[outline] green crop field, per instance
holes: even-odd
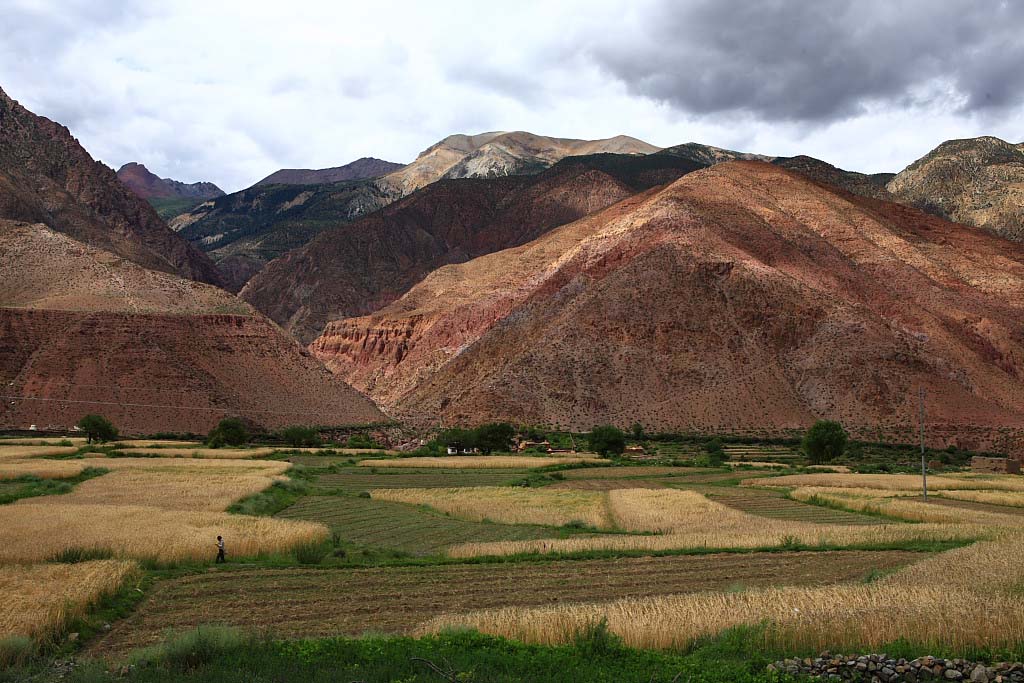
[[[786,498],[780,493],[755,489],[734,487],[709,487],[705,489],[696,489],[713,500],[738,510],[759,516],[783,520],[799,521],[823,524],[858,525],[878,524],[880,520],[875,517],[808,504]]]
[[[378,488],[421,488],[507,485],[527,475],[527,470],[449,469],[399,469],[395,470],[351,467],[335,473],[324,474],[318,477],[315,484],[316,491],[321,492],[329,490],[347,493],[357,493]]]
[[[567,535],[571,530],[529,525],[512,525],[460,520],[420,507],[353,496],[341,495],[337,496],[306,496],[277,516],[325,523],[341,541],[359,546],[399,551],[417,555],[437,554],[447,547],[458,543],[549,538]]]

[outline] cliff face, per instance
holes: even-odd
[[[329,425],[375,422],[384,418],[371,401],[334,376],[284,332],[239,299],[218,288],[140,267],[113,254],[90,247],[40,225],[0,221],[0,380],[6,397],[0,410],[0,426],[24,428],[31,424],[68,428],[87,412],[101,412],[127,433],[204,432],[225,416],[240,416],[268,429],[292,424]]]
[[[824,416],[859,430],[894,430],[914,423],[917,386],[928,388],[927,412],[932,425],[979,428],[991,432],[1024,427],[1024,332],[1018,323],[1024,307],[1024,247],[896,204],[838,192],[763,162],[734,162],[690,174],[667,187],[630,198],[518,247],[439,269],[391,305],[369,316],[332,323],[311,348],[329,367],[402,417],[458,424],[499,419],[585,429],[605,421],[625,425],[638,421],[651,428],[703,430],[798,428]]]
[[[141,163],[131,162],[122,166],[116,173],[118,179],[136,194],[144,199],[170,199],[174,198],[203,200],[223,196],[224,192],[214,184],[209,182],[199,182],[187,184],[179,181],[167,178],[160,178],[151,172]]]
[[[148,268],[173,273],[198,281],[219,284],[220,276],[212,262],[194,247],[170,230],[149,205],[120,182],[112,170],[92,159],[65,127],[30,112],[0,91],[0,218],[43,223],[78,240],[112,252]]]
[[[951,220],[987,229],[1002,236],[1019,242],[1024,241],[1024,144],[1012,144],[993,137],[947,141],[905,169],[889,182],[887,188],[898,200]]]
[[[670,157],[603,154],[565,159],[539,175],[480,179],[443,180],[354,223],[322,233],[310,243],[271,263],[245,286],[240,296],[306,342],[312,340],[329,320],[368,313],[392,302],[434,269],[530,241],[546,231],[606,207],[650,185],[667,182],[699,167],[691,162]]]

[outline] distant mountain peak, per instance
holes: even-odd
[[[211,182],[200,182],[188,184],[168,178],[161,178],[154,174],[143,164],[139,162],[129,162],[118,168],[117,175],[118,179],[136,194],[145,199],[163,199],[176,198],[209,199],[225,195],[221,189]]]
[[[258,182],[254,186],[277,184],[288,185],[306,185],[323,184],[379,177],[400,170],[405,165],[372,157],[363,157],[342,166],[320,169],[281,169],[271,174]]]

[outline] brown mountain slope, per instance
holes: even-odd
[[[24,428],[32,424],[67,428],[88,412],[101,412],[128,433],[205,432],[223,416],[238,415],[267,428],[293,424],[366,423],[384,418],[371,402],[334,376],[278,328],[235,297],[215,287],[140,268],[118,256],[90,247],[40,225],[0,221],[0,381],[5,390],[0,426]]]
[[[258,182],[254,186],[275,184],[298,185],[307,185],[320,184],[379,177],[402,169],[405,165],[369,157],[364,157],[343,166],[321,169],[281,169],[271,174]]]
[[[666,188],[638,195],[519,247],[437,270],[398,301],[370,316],[333,323],[310,348],[336,372],[402,416],[453,423],[501,419],[584,428],[607,421],[626,426],[637,420],[652,428],[715,430],[804,426],[817,417],[833,417],[857,429],[913,424],[918,385],[928,388],[928,413],[931,423],[1021,428],[1024,423],[1024,330],[1018,325],[1024,305],[1024,247],[896,204],[832,192],[796,174],[760,162],[732,162],[687,175]]]
[[[193,246],[170,230],[149,205],[118,181],[113,171],[92,159],[65,127],[31,113],[0,90],[0,218],[43,223],[78,240],[118,254],[147,268],[175,273],[190,279],[217,284],[221,279],[213,263]]]
[[[1024,143],[1015,145],[996,138],[988,137],[947,141],[906,168],[888,183],[888,190],[901,201],[954,221],[985,228],[1005,237],[1019,242],[1024,241]]]
[[[144,199],[160,199],[183,198],[202,200],[223,196],[225,193],[213,183],[207,182],[185,183],[167,178],[160,178],[151,172],[142,164],[135,162],[130,162],[122,166],[116,173],[118,179],[136,194]]]
[[[771,163],[803,175],[821,184],[845,190],[854,194],[881,200],[894,201],[894,197],[886,190],[886,184],[894,178],[895,174],[889,173],[866,174],[844,170],[812,157],[801,155],[794,157],[781,157],[773,159]]]
[[[239,295],[307,343],[317,336],[329,320],[368,313],[393,301],[435,268],[530,241],[548,230],[608,206],[644,188],[668,182],[700,166],[676,157],[601,154],[566,158],[539,175],[439,181],[398,202],[353,223],[323,232],[306,245],[270,263],[246,285]]]

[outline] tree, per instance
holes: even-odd
[[[317,430],[311,427],[297,426],[285,427],[280,433],[280,437],[288,444],[295,447],[310,446],[316,446],[321,444],[321,439]]]
[[[721,440],[717,437],[713,437],[703,444],[704,456],[699,459],[702,466],[718,467],[722,466],[727,459]]]
[[[224,418],[219,423],[208,435],[207,443],[210,447],[217,448],[225,445],[234,446],[238,446],[246,444],[250,440],[250,435],[248,430],[243,422],[240,418]]]
[[[621,454],[625,448],[625,435],[623,431],[611,425],[601,425],[593,428],[589,436],[589,444],[590,450],[594,451],[605,457]]]
[[[644,429],[642,423],[637,422],[632,425],[631,429],[633,438],[638,441],[643,439],[644,433]]]
[[[818,420],[806,433],[802,442],[802,449],[812,464],[818,464],[830,461],[843,455],[848,439],[848,435],[840,424],[834,421]]]
[[[104,442],[116,439],[118,435],[118,431],[109,420],[102,416],[97,414],[88,414],[79,420],[77,425],[87,436],[89,444],[95,440],[100,442]]]
[[[473,430],[474,443],[483,453],[488,454],[494,451],[508,451],[511,447],[512,441],[515,435],[515,429],[509,423],[489,423],[478,427]]]
[[[440,433],[438,440],[447,447],[452,447],[459,450],[477,448],[475,433],[471,430],[457,428],[450,428]]]

